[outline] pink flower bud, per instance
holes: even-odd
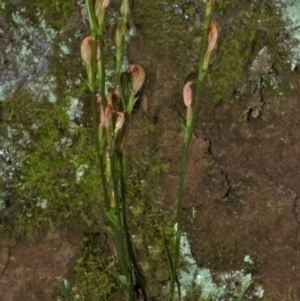
[[[99,15],[101,10],[105,9],[110,5],[111,1],[112,0],[97,0],[95,4],[95,15],[97,16]]]
[[[81,46],[81,56],[85,64],[89,65],[91,63],[92,53],[92,37],[90,36],[88,36],[82,41]]]
[[[120,95],[119,90],[116,89],[112,91],[107,95],[106,99],[107,97],[107,103],[113,107],[117,100],[119,99]]]
[[[218,38],[218,34],[217,25],[215,21],[211,21],[209,27],[210,27],[210,31],[208,37],[208,47],[204,57],[203,64],[203,69],[207,69],[208,68],[212,52],[216,47],[217,40]]]
[[[130,65],[127,70],[131,75],[132,87],[132,89],[136,94],[142,87],[146,76],[144,68],[142,66],[135,64],[131,65]]]
[[[218,32],[217,25],[215,21],[211,21],[209,26],[210,28],[210,30],[208,38],[208,43],[209,43],[208,47],[208,51],[211,52],[216,48],[216,45],[218,37]]]
[[[113,115],[113,111],[112,106],[108,105],[107,105],[104,112],[104,119],[103,124],[105,128],[109,128],[111,120]]]
[[[192,103],[192,91],[191,86],[193,82],[191,81],[190,81],[186,83],[183,89],[183,96],[184,102],[187,107],[191,107]]]
[[[106,8],[110,5],[111,1],[112,0],[102,0],[102,8]]]
[[[125,119],[125,114],[122,112],[116,112],[116,113],[118,116],[116,122],[115,129],[117,130],[121,129],[124,123]]]

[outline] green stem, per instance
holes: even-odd
[[[207,69],[203,70],[203,62],[205,54],[207,47],[207,39],[209,23],[211,18],[211,12],[205,15],[204,26],[202,34],[202,40],[201,44],[197,83],[197,88],[193,110],[192,120],[190,126],[187,127],[187,131],[182,152],[180,169],[179,180],[178,196],[177,207],[177,214],[176,219],[177,223],[177,227],[175,235],[175,252],[173,266],[170,284],[170,301],[173,301],[174,299],[175,284],[177,279],[177,274],[180,252],[180,244],[183,228],[183,207],[184,185],[185,174],[189,148],[191,140],[195,127],[196,122],[199,112],[200,101],[200,97],[203,85],[204,80],[207,73]],[[180,292],[180,288],[178,283],[178,294],[179,300],[181,299]]]
[[[131,114],[135,104],[135,98],[136,92],[132,91],[131,92],[129,98],[127,108],[126,106],[126,110],[129,116]]]
[[[121,105],[123,106],[119,109],[121,109],[121,111],[126,110],[126,106],[124,98],[124,95],[121,84],[121,69],[124,56],[125,48],[125,38],[126,30],[127,16],[123,16],[122,18],[122,22],[121,31],[122,37],[121,46],[116,48],[116,70],[117,84],[120,91]]]
[[[107,101],[106,103],[105,86],[106,75],[105,68],[105,61],[104,44],[103,39],[102,26],[100,26],[100,29],[98,33],[98,40],[101,58],[101,68],[99,76],[100,80],[100,91],[101,99],[103,107],[104,108],[106,107]]]
[[[127,224],[125,201],[126,200],[125,191],[126,193],[125,186],[125,180],[126,172],[124,167],[123,154],[119,151],[118,156],[120,166],[121,182],[120,181],[121,187],[121,192],[123,201],[124,199],[122,210],[123,208],[123,213],[124,221],[123,219],[126,238],[126,245],[127,245],[131,263],[132,263],[134,271],[135,276],[138,284],[142,291],[144,299],[147,301],[151,301],[151,298],[147,290],[146,283],[145,279],[137,262],[132,244],[129,235]]]
[[[90,28],[92,33],[96,33],[97,27],[97,23],[95,15],[94,10],[93,0],[86,0],[86,5],[88,13],[90,25]]]
[[[127,296],[129,301],[134,301],[133,282],[131,268],[131,258],[129,250],[130,241],[128,240],[126,220],[125,203],[125,199],[124,176],[124,172],[122,168],[118,169],[119,157],[115,155],[118,154],[117,150],[115,146],[115,138],[110,136],[108,144],[109,150],[109,156],[111,168],[111,175],[112,189],[116,202],[116,207],[114,208],[117,216],[118,229],[114,232],[115,244],[116,242],[117,255],[120,266],[121,271],[121,275],[125,276],[128,282],[128,286],[124,286]]]
[[[89,83],[91,95],[92,114],[92,118],[94,137],[95,146],[97,154],[100,167],[101,180],[102,184],[105,202],[106,208],[109,209],[109,198],[107,188],[107,184],[105,174],[105,163],[102,152],[100,148],[100,143],[98,133],[98,125],[99,121],[97,117],[96,98],[96,64],[97,42],[96,36],[97,30],[97,23],[94,12],[93,1],[91,0],[86,0],[86,5],[88,12],[90,22],[90,26],[92,35],[92,55],[90,71]],[[104,57],[101,56],[102,64],[102,68],[105,70]],[[105,72],[102,76],[102,81],[105,82]],[[100,52],[101,50],[101,45],[103,49],[103,45],[100,41]]]

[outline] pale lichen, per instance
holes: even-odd
[[[8,43],[4,51],[6,60],[6,64],[2,65],[0,75],[0,101],[8,100],[17,90],[22,88],[29,92],[37,99],[41,99],[45,95],[45,87],[49,83],[47,78],[44,77],[48,70],[48,58],[51,54],[53,39],[56,37],[57,33],[54,29],[48,26],[40,11],[36,10],[35,15],[41,20],[37,25],[23,15],[26,13],[26,8],[24,7],[19,10],[12,13],[11,18],[11,23],[9,27],[9,36],[12,42]],[[50,98],[53,102],[53,97]]]
[[[294,70],[299,63],[300,61],[300,21],[299,17],[300,13],[300,3],[299,1],[289,0],[275,0],[275,3],[278,8],[279,11],[282,15],[283,20],[286,22],[286,26],[287,32],[289,32],[291,36],[296,42],[291,48],[292,55],[290,59],[291,69]]]
[[[183,267],[179,273],[179,278],[181,285],[181,292],[182,296],[186,300],[194,300],[193,298],[196,294],[199,300],[210,300],[217,301],[228,300],[226,301],[235,300],[241,300],[247,295],[250,299],[254,297],[261,298],[263,297],[264,293],[262,286],[255,284],[251,273],[248,273],[243,270],[232,270],[225,273],[221,273],[213,274],[209,269],[198,267],[196,261],[192,255],[190,245],[188,241],[186,233],[183,233],[180,244],[180,252],[183,263]]]

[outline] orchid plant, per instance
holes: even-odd
[[[92,116],[94,132],[95,147],[99,162],[100,175],[105,205],[105,213],[108,219],[109,225],[106,229],[110,232],[113,238],[120,271],[119,278],[125,291],[126,299],[130,301],[135,300],[134,287],[136,281],[143,294],[144,300],[151,300],[145,281],[137,263],[133,247],[129,238],[126,215],[126,203],[125,184],[126,174],[123,156],[123,142],[129,120],[137,100],[137,94],[141,89],[144,83],[146,75],[144,68],[137,64],[128,65],[127,70],[122,70],[124,60],[125,36],[128,29],[128,17],[130,9],[129,0],[122,0],[120,8],[120,18],[113,27],[113,43],[115,47],[116,68],[115,72],[117,85],[109,94],[105,89],[106,74],[105,65],[106,61],[104,49],[103,33],[105,13],[110,5],[111,0],[96,0],[95,4],[90,0],[85,0],[89,17],[91,34],[84,38],[81,45],[81,55],[87,71],[87,85],[90,91],[92,107]],[[212,53],[216,47],[218,32],[216,22],[211,22],[212,0],[207,0],[202,41],[201,46],[196,95],[193,102],[192,81],[185,84],[183,91],[183,97],[187,110],[186,124],[182,126],[184,134],[177,205],[177,229],[175,235],[175,246],[174,259],[169,253],[168,257],[170,277],[170,300],[173,301],[175,297],[175,284],[177,283],[178,298],[180,301],[180,285],[177,278],[181,238],[183,225],[182,218],[182,208],[184,181],[188,151],[197,119],[203,82],[207,73]],[[122,80],[123,75],[128,73],[130,80],[130,87],[125,87]]]

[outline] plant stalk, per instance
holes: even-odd
[[[203,63],[205,54],[207,47],[207,42],[208,30],[211,17],[211,9],[205,13],[205,17],[200,50],[199,61],[197,84],[197,89],[193,109],[193,113],[191,123],[187,128],[185,135],[184,143],[182,151],[180,168],[179,181],[178,195],[177,208],[177,217],[176,215],[177,228],[175,234],[175,251],[174,260],[172,268],[172,272],[170,284],[170,301],[174,301],[175,284],[178,279],[178,267],[180,252],[180,244],[183,228],[183,207],[184,185],[188,155],[191,140],[194,132],[195,126],[199,112],[200,102],[200,97],[205,77],[207,73],[207,69],[203,69]],[[178,282],[177,286],[178,292],[178,300],[181,300],[180,291],[180,285]],[[211,5],[211,1],[207,0],[207,5]]]

